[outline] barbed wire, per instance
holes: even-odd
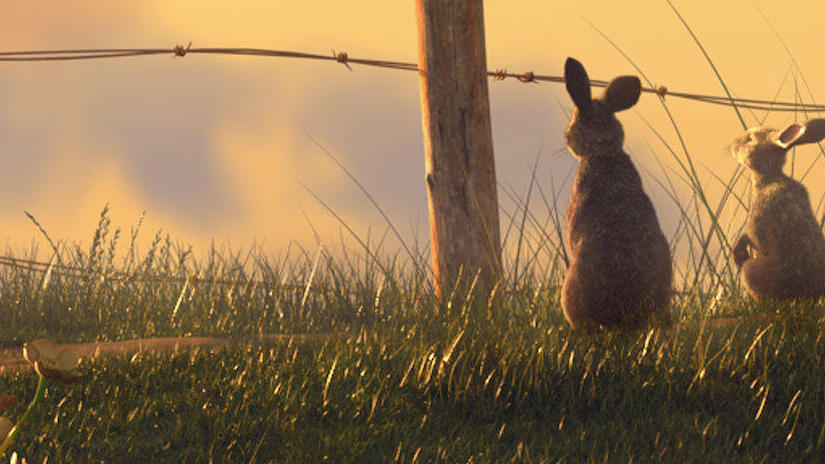
[[[342,64],[352,71],[351,64],[383,68],[419,72],[418,66],[413,63],[385,60],[350,57],[346,52],[332,50],[332,54],[326,55],[295,51],[241,47],[237,48],[225,47],[191,47],[191,42],[185,47],[176,44],[173,48],[115,48],[91,49],[39,50],[0,52],[0,62],[48,62],[135,57],[139,56],[168,55],[182,58],[189,54],[201,54],[291,58],[330,61],[334,61]],[[662,85],[651,88],[643,87],[642,92],[656,94],[661,98],[672,97],[685,99],[723,106],[735,106],[740,108],[767,111],[790,112],[804,111],[809,112],[825,112],[825,105],[796,102],[787,102],[711,95],[672,91]],[[512,73],[503,68],[487,71],[487,75],[495,80],[515,79],[523,83],[537,83],[541,82],[564,83],[564,78],[559,76],[536,74],[531,71],[520,73]],[[608,80],[591,80],[591,85],[598,87],[606,87]]]

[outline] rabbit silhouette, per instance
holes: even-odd
[[[820,225],[815,218],[807,190],[802,184],[783,173],[788,150],[796,145],[819,142],[825,137],[825,119],[813,119],[803,124],[792,124],[782,131],[763,127],[750,128],[735,140],[731,147],[732,153],[743,166],[750,170],[752,186],[751,204],[744,233],[736,240],[731,258],[741,271],[741,282],[749,294],[757,301],[769,299],[782,300],[825,296],[825,242]]]
[[[669,311],[672,279],[672,264],[669,244],[659,225],[652,202],[643,189],[641,178],[629,156],[623,149],[624,131],[614,113],[636,105],[641,91],[640,80],[633,75],[613,78],[599,98],[592,99],[589,78],[582,64],[569,57],[565,65],[566,88],[576,107],[565,135],[568,149],[579,161],[569,201],[566,217],[567,245],[572,258],[564,282],[561,301],[565,317],[574,329],[590,330],[598,327],[637,326],[654,322],[663,325],[672,324]]]

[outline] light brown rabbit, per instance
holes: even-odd
[[[813,119],[804,124],[793,124],[782,131],[766,128],[752,128],[736,139],[732,146],[732,153],[742,165],[750,170],[752,175],[752,192],[750,209],[745,231],[735,242],[732,257],[737,267],[741,269],[741,281],[748,293],[757,301],[769,299],[782,300],[825,296],[825,239],[813,212],[807,190],[803,185],[782,172],[788,150],[795,145],[817,142],[825,138],[825,119]]]
[[[576,329],[592,329],[597,327],[634,326],[654,322],[671,325],[670,308],[672,265],[669,246],[660,228],[653,205],[643,189],[640,176],[629,156],[623,151],[624,131],[614,113],[631,107],[638,101],[641,89],[640,80],[634,76],[619,76],[610,82],[601,97],[592,100],[589,79],[583,66],[576,59],[568,58],[565,67],[566,88],[576,106],[565,135],[568,148],[579,162],[566,214],[568,247],[572,258],[563,286],[562,305],[566,319]]]

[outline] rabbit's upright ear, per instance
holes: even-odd
[[[783,148],[787,149],[797,145],[815,143],[825,139],[825,119],[811,119],[802,125],[796,123],[792,124],[781,133],[777,140],[777,144]]]
[[[641,84],[639,78],[635,76],[621,76],[613,79],[607,86],[601,98],[603,102],[612,112],[616,112],[630,108],[638,102],[641,91]]]
[[[777,138],[776,143],[779,146],[784,149],[788,149],[799,142],[802,138],[806,131],[806,127],[800,124],[794,123],[789,126],[782,131]]]
[[[568,93],[574,102],[577,108],[582,111],[588,111],[592,106],[592,97],[589,78],[582,64],[573,58],[568,57],[565,64],[565,80]]]
[[[814,143],[821,141],[825,138],[825,119],[810,119],[805,124],[806,129],[800,138],[795,143],[794,145]]]

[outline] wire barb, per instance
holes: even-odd
[[[657,95],[663,100],[664,100],[667,94],[668,90],[666,86],[662,85],[657,85],[654,90]]]
[[[332,51],[333,56],[337,62],[343,64],[351,71],[353,71],[348,62],[349,58],[347,53],[342,51],[341,52],[337,52],[333,48]]]
[[[179,44],[175,45],[172,50],[174,55],[173,54],[173,58],[176,57],[184,57],[190,49],[192,44],[191,40],[186,47],[186,48]]]
[[[494,80],[500,81],[498,80],[504,80],[507,76],[507,72],[506,68],[498,68],[492,73]]]
[[[530,82],[537,83],[535,74],[531,71],[527,71],[522,74],[522,75],[517,77],[518,80],[523,83],[528,83]]]

